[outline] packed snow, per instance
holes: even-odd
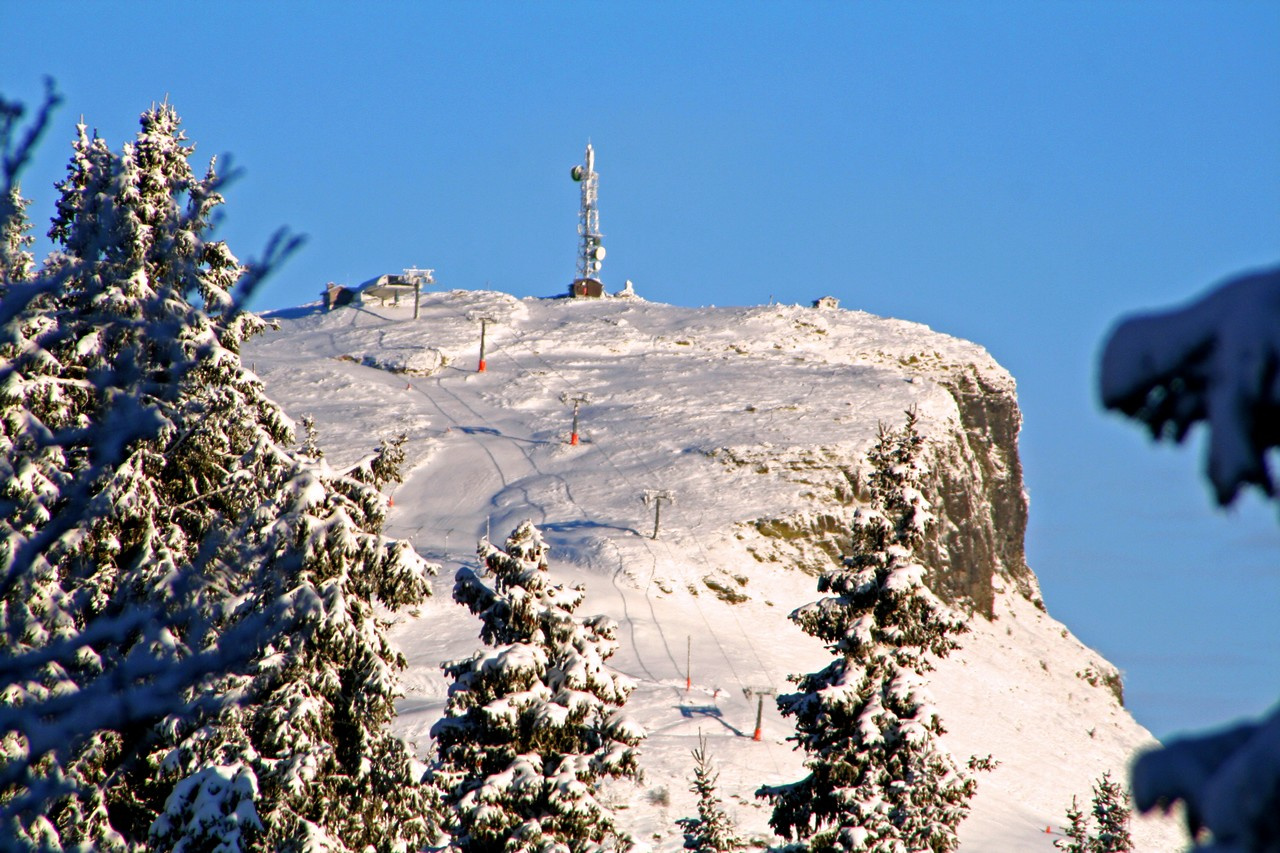
[[[978,371],[990,387],[1013,388],[1013,379],[979,347],[914,324],[853,311],[777,305],[742,308],[685,308],[628,299],[522,299],[483,290],[424,294],[416,321],[412,302],[355,305],[326,312],[316,305],[275,313],[280,328],[248,344],[243,355],[292,417],[315,416],[321,446],[335,466],[356,460],[384,437],[407,434],[405,481],[395,490],[387,534],[408,539],[419,554],[442,565],[432,601],[397,623],[392,634],[409,659],[396,729],[426,755],[431,727],[442,716],[448,680],[439,666],[480,650],[479,621],[450,597],[456,570],[477,567],[476,542],[485,535],[498,542],[526,517],[538,525],[550,546],[550,568],[555,582],[587,586],[580,614],[604,613],[618,621],[620,649],[609,663],[638,683],[625,712],[649,732],[641,747],[642,783],[613,782],[604,791],[623,828],[658,850],[680,850],[684,834],[675,821],[697,813],[692,752],[702,734],[719,776],[719,792],[742,837],[772,844],[767,806],[755,789],[801,778],[802,768],[772,694],[789,690],[788,675],[821,668],[829,654],[786,618],[793,608],[818,599],[814,576],[784,563],[760,560],[765,538],[750,521],[844,510],[820,489],[799,482],[787,465],[811,464],[815,447],[856,459],[872,445],[878,424],[898,425],[914,405],[926,437],[942,437],[959,424],[955,401],[939,381],[948,371]],[[1134,751],[1154,743],[1107,688],[1114,668],[1010,584],[997,587],[994,620],[974,616],[956,651],[929,678],[947,734],[943,740],[960,761],[990,755],[998,766],[978,775],[978,793],[960,834],[963,851],[1053,850],[1073,796],[1084,802],[1104,771],[1123,779]],[[1133,834],[1138,851],[1172,851],[1186,844],[1176,820],[1158,816],[1134,819]],[[572,409],[561,398],[582,394],[579,445],[570,444]],[[669,490],[656,533],[652,491]],[[481,318],[488,318],[484,373],[478,372]],[[757,709],[762,708],[761,740],[754,740]]]

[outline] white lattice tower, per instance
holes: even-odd
[[[598,174],[593,166],[595,161],[593,146],[588,142],[585,153],[585,165],[574,166],[571,172],[573,178],[581,183],[581,198],[578,231],[580,236],[577,269],[577,278],[599,280],[605,251],[599,226],[598,193]]]

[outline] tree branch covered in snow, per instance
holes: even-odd
[[[1254,484],[1271,496],[1276,491],[1266,458],[1268,451],[1280,444],[1280,268],[1235,277],[1186,307],[1122,320],[1106,341],[1101,361],[1100,384],[1102,403],[1145,424],[1155,438],[1182,441],[1194,423],[1203,422],[1209,427],[1207,474],[1219,504],[1231,504],[1242,486]]]
[[[1207,830],[1213,842],[1195,849],[1201,853],[1255,853],[1280,850],[1280,707],[1258,723],[1244,723],[1213,733],[1182,738],[1138,756],[1131,773],[1135,804],[1144,812],[1157,808],[1169,809],[1177,802],[1184,804],[1188,831],[1194,839]]]
[[[1207,474],[1219,504],[1230,504],[1245,485],[1255,485],[1272,497],[1277,493],[1266,455],[1280,444],[1280,267],[1235,277],[1185,308],[1127,319],[1118,325],[1104,346],[1100,379],[1102,402],[1146,424],[1155,437],[1181,441],[1193,425],[1203,420],[1209,429]],[[1215,733],[1185,738],[1139,756],[1131,773],[1135,802],[1142,811],[1184,803],[1189,833],[1196,839],[1207,829],[1210,841],[1195,849],[1204,853],[1254,853],[1280,850],[1280,712],[1279,708],[1261,722],[1243,724]]]

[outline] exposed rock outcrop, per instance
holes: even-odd
[[[933,503],[937,521],[927,538],[924,556],[933,590],[950,602],[990,617],[996,588],[1007,584],[1034,603],[1041,603],[1038,581],[1026,561],[1024,543],[1029,509],[1017,444],[1022,418],[1011,383],[995,382],[976,366],[966,364],[915,378],[940,384],[955,401],[954,422],[945,426],[936,422],[927,427]],[[819,507],[813,511],[756,520],[750,526],[768,542],[748,547],[759,561],[790,563],[814,573],[838,564],[849,549],[849,525],[854,507],[867,499],[861,479],[862,451],[846,447],[820,447],[796,451],[781,459],[769,449],[720,448],[714,455],[728,463],[752,466],[761,473],[774,473],[809,489]]]

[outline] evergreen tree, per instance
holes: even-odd
[[[811,850],[878,851],[949,851],[957,848],[956,828],[965,815],[976,784],[936,742],[944,730],[921,677],[932,669],[928,655],[942,657],[958,647],[953,635],[966,630],[961,617],[948,609],[924,586],[925,568],[915,561],[931,516],[923,491],[922,441],[913,410],[901,430],[882,429],[869,455],[871,506],[857,510],[852,529],[853,549],[843,568],[824,573],[817,589],[830,595],[794,611],[790,617],[807,633],[824,641],[835,657],[823,670],[793,678],[799,691],[777,698],[782,714],[796,718],[795,742],[808,753],[806,777],[792,784],[761,788],[757,793],[773,803],[772,827]]]
[[[34,266],[34,258],[28,248],[34,243],[34,238],[30,233],[31,225],[25,213],[30,201],[22,197],[19,187],[15,184],[8,189],[0,203],[0,295],[5,283],[25,282],[31,278]]]
[[[1098,826],[1096,853],[1127,853],[1132,850],[1132,840],[1128,827],[1131,811],[1129,796],[1118,783],[1112,781],[1107,772],[1094,787],[1093,813],[1094,819]]]
[[[1064,838],[1054,841],[1055,847],[1068,853],[1090,853],[1088,822],[1078,804],[1077,798],[1073,796],[1071,805],[1067,811],[1068,826],[1064,829]]]
[[[691,790],[698,795],[698,818],[681,818],[677,822],[685,831],[685,849],[702,853],[731,853],[742,849],[742,841],[735,835],[733,823],[725,811],[717,793],[718,774],[713,768],[706,750],[706,739],[700,733],[698,747],[692,751],[695,764],[694,779]]]
[[[1066,829],[1065,838],[1054,842],[1057,848],[1068,853],[1128,853],[1133,849],[1132,840],[1128,827],[1131,811],[1128,795],[1118,783],[1112,781],[1108,771],[1093,785],[1092,816],[1096,831],[1091,832],[1089,820],[1083,815],[1074,796],[1067,814],[1069,825]]]
[[[616,649],[616,623],[604,617],[575,617],[585,591],[551,583],[545,545],[537,528],[527,520],[512,533],[501,550],[482,539],[477,552],[486,570],[483,575],[465,567],[458,574],[453,597],[482,619],[481,639],[492,648],[443,667],[453,679],[444,718],[433,728],[439,755],[437,779],[454,814],[453,845],[469,853],[560,850],[587,853],[629,843],[616,829],[612,813],[597,797],[599,783],[606,778],[639,778],[636,747],[645,733],[620,713],[635,684],[604,664]]]
[[[165,103],[143,113],[140,134],[117,155],[81,127],[51,233],[62,249],[41,274],[45,286],[7,293],[0,315],[0,445],[5,449],[0,491],[0,622],[7,657],[40,663],[0,695],[6,734],[0,744],[0,831],[33,848],[133,849],[149,840],[165,848],[387,850],[422,844],[432,837],[429,793],[406,746],[387,732],[403,659],[390,645],[374,605],[396,608],[423,600],[430,568],[406,545],[380,537],[387,506],[379,487],[397,475],[402,449],[392,442],[349,471],[333,471],[320,459],[292,450],[293,425],[239,359],[239,346],[264,323],[239,309],[235,288],[254,279],[222,243],[208,239],[210,213],[222,201],[215,171],[195,179],[177,113]],[[95,726],[73,719],[61,744],[18,711],[80,696],[113,699]]]

